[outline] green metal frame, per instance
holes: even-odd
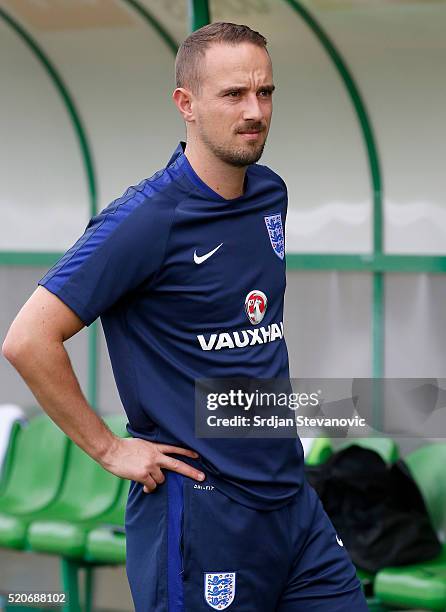
[[[385,306],[384,283],[384,273],[390,272],[423,273],[446,273],[446,256],[433,256],[393,254],[384,254],[383,249],[383,188],[378,151],[370,118],[363,98],[353,76],[340,52],[315,18],[298,0],[283,0],[300,16],[313,32],[333,62],[345,86],[357,116],[362,133],[368,159],[372,193],[373,209],[373,253],[361,255],[349,254],[290,254],[287,258],[288,268],[293,269],[314,270],[367,271],[373,274],[372,314],[372,376],[376,378],[384,377],[384,310]]]
[[[388,272],[417,273],[446,273],[446,256],[388,255],[383,254],[379,255],[362,254],[358,255],[344,254],[329,254],[287,253],[287,269],[353,271],[379,273]]]
[[[350,271],[380,273],[415,273],[446,274],[446,255],[429,256],[419,255],[384,255],[363,254],[295,253],[286,253],[287,270],[329,270],[346,272]],[[15,266],[20,267],[39,266],[48,267],[53,265],[63,256],[63,252],[5,252],[0,252],[0,266]]]
[[[97,185],[93,160],[91,150],[84,125],[71,93],[57,70],[51,61],[29,32],[2,8],[0,6],[0,17],[18,36],[29,49],[42,66],[51,80],[61,98],[70,119],[79,144],[86,177],[88,186],[90,210],[92,215],[96,213],[97,205]]]
[[[0,6],[0,17],[18,36],[39,62],[49,77],[61,99],[67,112],[79,144],[83,164],[88,187],[90,216],[96,215],[98,211],[97,183],[91,148],[80,114],[77,108],[73,97],[53,63],[29,32]],[[40,252],[0,251],[0,265],[15,266],[34,266],[51,267],[64,253],[52,252]],[[97,409],[98,375],[98,335],[97,324],[95,321],[88,329],[88,373],[86,397],[93,408]],[[159,21],[141,4],[136,0],[122,0],[139,14],[161,37],[174,54],[177,50],[177,43]]]
[[[365,271],[370,271],[373,276],[372,319],[372,376],[376,378],[384,377],[384,272],[415,272],[442,273],[446,272],[446,256],[388,255],[383,252],[383,188],[378,151],[370,118],[358,86],[342,55],[316,19],[298,0],[283,0],[300,16],[313,32],[333,62],[345,86],[359,121],[367,153],[372,190],[373,212],[373,253],[369,255],[356,255],[352,254],[332,255],[291,254],[288,259],[293,269],[327,269]]]
[[[358,119],[367,153],[368,158],[373,198],[373,252],[377,254],[382,253],[383,234],[382,229],[383,209],[382,196],[383,192],[379,156],[370,117],[358,86],[342,55],[328,35],[310,12],[298,0],[284,0],[300,16],[313,32],[332,61],[336,68],[345,86],[352,103]]]
[[[121,0],[126,4],[135,10],[142,18],[145,21],[157,32],[167,45],[170,51],[176,54],[178,46],[176,41],[164,27],[145,6],[136,0]]]
[[[211,23],[211,17],[209,4],[208,0],[188,0],[189,4],[189,29],[191,33],[198,29],[210,23]]]
[[[88,187],[90,216],[97,214],[97,182],[91,149],[82,120],[71,93],[54,65],[29,32],[1,7],[0,9],[0,17],[6,24],[10,26],[39,62],[49,77],[61,99],[67,112],[79,144],[83,164]],[[88,330],[88,368],[87,399],[93,408],[97,408],[97,324],[93,323]],[[33,254],[24,252],[0,252],[0,265],[13,265],[23,261],[21,265],[50,266],[55,253],[38,253]]]
[[[353,76],[340,52],[313,15],[297,0],[285,0],[290,7],[300,16],[313,32],[334,64],[348,92],[359,122],[368,158],[373,198],[373,254],[375,258],[383,256],[383,191],[379,157],[371,122],[365,103]],[[372,320],[372,377],[380,378],[384,376],[384,285],[382,271],[373,270],[373,297]]]

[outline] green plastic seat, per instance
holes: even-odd
[[[129,487],[128,481],[125,481],[121,494],[115,506],[108,515],[102,517],[103,524],[90,531],[87,538],[86,551],[85,558],[90,561],[98,563],[123,564],[126,559],[126,538],[123,530],[124,526],[125,511]]]
[[[432,443],[421,447],[409,454],[405,459],[406,463],[422,494],[433,525],[436,530],[440,532],[445,532],[446,528],[446,482],[444,477],[446,462],[446,443]]]
[[[446,607],[446,544],[440,555],[433,560],[408,566],[387,568],[377,573],[375,581],[375,593],[379,600],[386,605],[403,606],[407,609],[439,610],[444,611]]]
[[[68,440],[61,430],[45,415],[38,415],[21,428],[14,443],[7,482],[0,498],[0,546],[19,549],[24,547],[27,521],[23,519],[47,508],[57,498],[63,478],[68,448]]]
[[[425,562],[405,566],[386,568],[378,572],[375,581],[375,594],[383,604],[402,606],[410,609],[439,610],[446,610],[446,543],[441,552],[435,559]],[[434,527],[438,532],[444,532],[446,525],[446,484],[444,476],[444,467],[446,463],[446,443],[432,443],[418,449],[406,457],[406,462],[423,496]]]
[[[77,446],[71,443],[67,470],[60,494],[53,504],[43,512],[31,517],[31,523],[27,532],[27,545],[34,551],[56,554],[65,557],[78,558],[84,556],[87,534],[113,507],[121,492],[123,481],[104,469]],[[126,421],[122,415],[114,415],[105,419],[108,426],[117,436],[124,437],[128,435],[125,428]]]
[[[125,564],[126,558],[126,538],[125,533],[120,531],[109,528],[99,528],[92,531],[88,536],[86,556],[88,560],[103,564]]]
[[[386,463],[392,463],[399,459],[399,450],[397,445],[394,440],[384,437],[366,437],[362,438],[351,438],[342,442],[338,448],[339,451],[352,445],[357,445],[370,450],[377,452]]]
[[[18,436],[22,430],[24,423],[21,421],[17,421],[12,424],[9,439],[8,446],[1,470],[0,471],[0,500],[5,490],[11,474],[12,463],[15,453],[16,445]]]
[[[307,466],[318,465],[323,463],[332,455],[333,451],[331,441],[328,437],[321,437],[319,438],[315,438],[310,449],[307,454],[305,458],[305,462]]]

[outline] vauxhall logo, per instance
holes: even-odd
[[[222,332],[218,334],[214,333],[207,338],[203,335],[196,335],[202,349],[206,351],[215,350],[239,348],[272,342],[283,338],[283,321],[279,324],[275,323],[270,324],[266,327],[236,331]]]
[[[263,319],[266,312],[267,306],[267,299],[266,294],[259,290],[253,290],[246,295],[245,302],[245,311],[250,322],[254,325],[260,323]]]
[[[283,321],[280,324],[274,323],[255,329],[249,329],[238,331],[229,331],[210,334],[206,339],[204,335],[196,335],[202,349],[204,351],[239,348],[272,342],[283,338]],[[262,321],[266,312],[267,306],[267,296],[261,291],[256,289],[249,292],[245,298],[244,309],[249,320],[254,326]]]

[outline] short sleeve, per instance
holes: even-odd
[[[134,188],[130,188],[123,197],[113,202],[97,215],[91,218],[83,234],[63,256],[38,282],[58,297],[77,314],[87,326],[125,295],[144,282],[149,284],[153,281],[163,262],[174,214],[174,204],[160,192],[149,198]]]

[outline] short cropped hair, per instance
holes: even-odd
[[[176,87],[185,87],[197,94],[199,93],[201,84],[201,65],[205,55],[206,50],[213,44],[220,43],[235,45],[247,42],[254,44],[266,50],[267,41],[264,36],[245,25],[240,25],[228,22],[216,22],[202,27],[191,34],[185,39],[179,48],[176,57],[175,65]]]

